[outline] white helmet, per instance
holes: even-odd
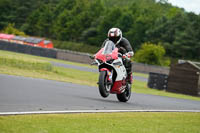
[[[116,45],[117,44],[121,41],[122,37],[122,31],[118,28],[111,28],[108,32],[108,36],[109,40],[113,41]]]

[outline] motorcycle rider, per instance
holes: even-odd
[[[127,81],[130,83],[132,83],[132,64],[130,59],[134,54],[133,50],[130,43],[126,38],[122,37],[122,31],[118,28],[111,28],[108,32],[108,38],[103,42],[102,47],[104,47],[105,43],[109,40],[113,42],[119,50],[119,54],[120,53],[123,55],[125,55],[125,58],[123,58],[123,62],[128,74]]]

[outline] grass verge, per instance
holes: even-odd
[[[75,83],[84,85],[93,86],[97,86],[98,74],[99,73],[86,72],[73,69],[52,66],[46,62],[50,59],[48,58],[40,57],[9,52],[0,51],[0,59],[6,59],[6,61],[0,60],[0,73],[5,74],[23,76],[27,77],[40,78],[59,81]],[[179,98],[195,100],[199,100],[200,102],[200,98],[198,97],[189,96],[185,95],[166,92],[148,88],[145,82],[143,82],[135,80],[132,87],[132,91],[137,93],[150,94],[164,96]]]
[[[21,69],[33,70],[37,70],[52,71],[53,67],[50,63],[45,61],[32,59],[28,59],[24,58],[25,59],[20,59],[16,57],[4,56],[0,56],[0,65],[3,66],[13,67]]]
[[[131,133],[199,133],[199,129],[200,117],[199,113],[151,113],[108,113],[86,114],[67,114],[60,115],[62,114],[56,115],[57,114],[49,115],[36,115],[4,116],[0,116],[0,129],[1,133],[63,133],[67,132],[74,133],[124,133],[122,132]]]
[[[34,60],[47,61],[45,62],[54,61],[60,63],[75,65],[85,67],[95,68],[97,67],[93,66],[86,64],[78,63],[67,61],[61,60],[50,58],[43,57],[30,55],[29,54],[25,54],[13,52],[8,51],[0,50],[0,56],[5,57],[9,57],[25,60]]]
[[[17,57],[17,59],[28,60],[33,60],[33,61],[37,60],[45,62],[49,62],[51,61],[60,63],[74,65],[84,67],[93,68],[97,69],[99,67],[95,66],[92,66],[88,64],[85,64],[73,62],[61,60],[50,58],[43,57],[30,55],[26,54],[19,53],[7,51],[0,50],[0,58],[1,56],[4,57],[9,57],[13,58]],[[148,74],[134,72],[134,75],[137,76],[148,78]]]

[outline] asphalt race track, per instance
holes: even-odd
[[[57,111],[64,110],[68,111],[73,110],[200,110],[200,101],[186,100],[166,97],[134,93],[134,88],[131,98],[129,102],[125,103],[118,102],[115,95],[111,95],[107,98],[103,98],[99,95],[98,88],[94,87],[85,86],[69,83],[40,79],[29,78],[17,76],[13,76],[0,74],[0,112],[12,112],[35,111]]]

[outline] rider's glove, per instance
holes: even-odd
[[[126,55],[127,58],[131,58],[131,56],[128,52]]]
[[[128,57],[125,55],[122,56],[123,60],[124,59]]]
[[[127,53],[128,54],[125,54],[121,57],[124,59],[130,59],[131,56]]]
[[[129,58],[131,58],[134,54],[134,52],[132,51],[127,53],[126,52],[126,56]]]

